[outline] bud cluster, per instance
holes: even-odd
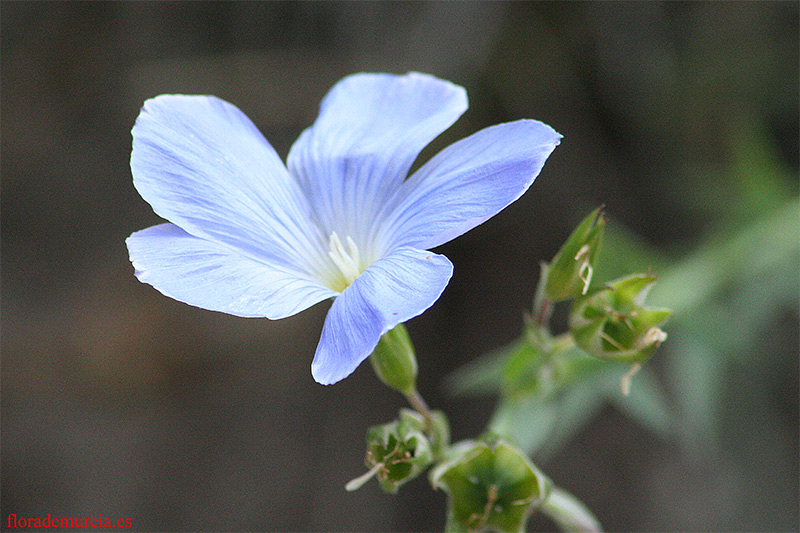
[[[671,314],[669,310],[645,307],[644,299],[657,278],[650,274],[635,274],[612,281],[599,288],[591,288],[594,265],[600,246],[606,223],[601,210],[597,209],[588,215],[576,228],[550,263],[542,265],[542,277],[534,304],[533,326],[549,332],[546,324],[552,303],[572,299],[569,317],[570,334],[576,346],[594,357],[636,365],[643,364],[666,338],[666,333],[659,328]],[[533,343],[534,347],[552,356],[552,350],[544,343]],[[546,357],[547,361],[554,362],[554,357]]]

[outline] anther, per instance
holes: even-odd
[[[336,232],[332,232],[329,239],[329,256],[344,277],[348,284],[353,282],[361,273],[360,262],[360,255],[357,247],[354,241],[350,236],[346,236],[346,248]]]

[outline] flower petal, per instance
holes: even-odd
[[[298,186],[273,149],[247,117],[233,105],[211,96],[161,95],[146,102],[134,126],[131,165],[135,186],[143,198],[153,206],[155,212],[193,235],[233,246],[249,257],[297,268],[315,257],[323,238],[310,221],[309,206]]]
[[[532,120],[520,120],[483,129],[467,138],[455,143],[438,154],[412,175],[404,185],[403,197],[384,223],[381,238],[395,246],[411,246],[424,249],[432,248],[449,241],[489,219],[521,196],[536,178],[548,157],[559,143],[561,135],[545,124]]]
[[[312,366],[312,375],[320,384],[333,384],[350,375],[359,364],[371,354],[382,335],[397,325],[422,313],[436,301],[446,286],[452,274],[452,265],[446,257],[433,253],[410,248],[402,248],[379,260],[362,273],[359,278],[336,298],[327,316]]]
[[[126,241],[138,280],[153,286],[167,296],[196,307],[246,317],[264,317],[275,319],[291,316],[337,293],[303,277],[301,273],[284,270],[279,266],[267,264],[245,257],[228,247],[190,235],[174,224],[163,224],[133,233]]]
[[[287,161],[289,170],[298,180],[312,203],[319,222],[326,231],[348,234],[361,244],[369,241],[369,236],[360,234],[372,227],[367,223],[390,195],[403,183],[414,160],[426,145],[454,122],[467,109],[467,97],[463,88],[429,75],[410,73],[403,76],[384,74],[357,74],[345,78],[334,86],[323,100],[319,116],[313,125],[302,133],[291,149]]]

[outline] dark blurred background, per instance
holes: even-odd
[[[342,383],[326,388],[311,380],[310,365],[328,303],[276,323],[198,310],[166,298],[134,278],[123,240],[132,232],[160,222],[132,186],[129,165],[131,128],[144,99],[163,93],[214,94],[241,107],[284,158],[292,142],[315,118],[321,96],[340,78],[356,71],[427,72],[465,86],[471,101],[466,115],[423,152],[422,158],[488,125],[523,118],[540,118],[565,136],[529,193],[494,219],[437,250],[451,258],[456,274],[435,307],[408,324],[421,362],[421,391],[431,404],[449,412],[455,439],[476,436],[489,421],[494,398],[454,398],[441,384],[446,374],[517,337],[531,303],[540,261],[549,260],[579,219],[603,203],[613,223],[604,254],[621,268],[651,267],[671,290],[653,293],[652,302],[676,309],[668,340],[651,363],[673,418],[666,431],[655,431],[608,403],[595,410],[557,452],[535,459],[554,481],[587,502],[608,530],[795,530],[798,526],[798,4],[794,2],[511,2],[5,2],[0,6],[2,72],[2,528],[8,515],[130,518],[135,531],[435,531],[443,528],[446,500],[420,477],[395,496],[382,494],[374,482],[351,494],[343,484],[363,472],[365,430],[394,418],[404,399],[380,385],[366,363]],[[552,529],[547,519],[533,517],[531,529]]]

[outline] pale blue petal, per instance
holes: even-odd
[[[429,75],[411,73],[403,76],[384,74],[357,74],[345,78],[334,86],[323,100],[319,116],[313,125],[303,132],[291,149],[287,161],[290,172],[298,179],[311,202],[320,225],[329,233],[333,231],[350,235],[359,243],[367,243],[375,213],[405,180],[410,166],[423,148],[456,120],[467,109],[467,97],[463,88]]]
[[[312,261],[325,239],[311,223],[308,201],[273,149],[247,117],[233,105],[211,96],[162,95],[146,102],[134,126],[131,166],[135,187],[157,213],[193,235],[233,246],[249,257],[295,268],[304,267]]]
[[[293,315],[319,302],[337,294],[296,272],[282,270],[280,266],[266,264],[243,256],[229,247],[192,236],[173,224],[163,224],[133,233],[126,241],[138,280],[151,285],[166,296],[196,307],[246,317],[262,317],[277,319]]]
[[[447,242],[489,219],[521,196],[536,178],[548,157],[559,143],[561,135],[545,124],[532,120],[521,120],[487,128],[455,143],[438,154],[411,176],[404,185],[400,200],[385,221],[379,238],[393,246],[410,246],[427,249]]]
[[[335,299],[326,319],[312,366],[312,375],[320,384],[333,384],[350,375],[359,364],[371,354],[382,335],[397,325],[422,313],[436,301],[446,286],[452,274],[453,266],[446,257],[429,252],[410,248],[402,248],[379,260],[362,273],[359,278]]]

